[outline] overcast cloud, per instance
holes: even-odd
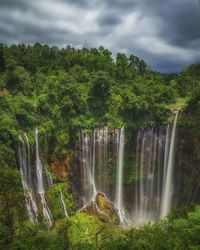
[[[164,72],[175,72],[192,63],[200,62],[200,7],[199,0],[168,0],[164,1],[160,0],[43,0],[39,1],[17,0],[0,0],[0,42],[9,44],[16,43],[21,43],[32,44],[36,42],[40,42],[44,44],[63,46],[70,44],[76,47],[97,47],[102,45],[111,50],[114,56],[118,52],[124,52],[128,55],[133,54],[143,58],[153,69]]]

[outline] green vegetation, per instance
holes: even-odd
[[[200,209],[198,206],[194,211],[183,213],[182,210],[177,211],[169,215],[169,220],[164,220],[159,222],[152,225],[147,225],[143,227],[139,228],[134,228],[127,230],[118,237],[113,238],[113,239],[106,242],[107,249],[135,249],[133,250],[140,249],[167,249],[199,249],[200,241],[198,236],[200,232],[200,228],[199,224],[200,220]],[[183,211],[185,212],[185,208]]]
[[[75,49],[69,46],[60,49],[37,43],[32,46],[22,44],[9,46],[0,44],[0,183],[0,249],[7,249],[148,249],[199,249],[200,217],[200,211],[199,207],[178,217],[172,215],[167,221],[163,221],[137,229],[124,230],[112,225],[104,223],[96,218],[79,213],[68,219],[63,219],[63,212],[58,201],[58,193],[63,190],[69,214],[73,216],[75,204],[72,197],[69,193],[69,181],[55,184],[48,191],[46,195],[56,220],[52,230],[47,230],[45,222],[34,224],[26,221],[27,217],[25,213],[24,197],[19,174],[17,153],[18,145],[18,136],[26,131],[32,148],[34,143],[33,132],[34,128],[38,126],[40,133],[40,148],[42,161],[49,166],[53,157],[71,156],[77,143],[78,134],[81,129],[89,130],[96,126],[107,125],[111,128],[125,127],[128,135],[139,127],[163,124],[167,122],[169,115],[169,109],[183,109],[179,123],[194,139],[194,146],[195,154],[200,155],[200,148],[197,141],[200,136],[200,64],[195,64],[185,69],[179,75],[167,75],[152,71],[144,61],[133,55],[129,57],[122,53],[117,54],[116,61],[105,47],[86,49]],[[130,163],[131,155],[127,152],[125,167],[127,176],[125,184],[129,185],[133,180]],[[111,184],[115,178],[115,165],[110,161],[109,173]],[[195,176],[199,176],[198,161],[195,166]],[[195,183],[200,181],[198,177]]]
[[[69,215],[73,215],[75,210],[75,208],[72,194],[69,194],[67,182],[62,182],[55,184],[52,186],[50,186],[46,194],[48,203],[54,217],[54,219],[64,218],[64,213],[62,205],[60,199],[60,193],[62,190],[63,198],[63,199],[66,205]]]
[[[47,249],[51,250],[56,249],[62,250],[67,249],[87,250],[92,249],[117,249],[121,250],[160,249],[199,249],[200,241],[199,237],[200,229],[200,208],[194,206],[187,209],[183,208],[174,211],[168,216],[168,220],[164,220],[151,225],[151,224],[139,228],[123,229],[103,222],[98,219],[82,213],[78,213],[74,216],[68,219],[58,220],[53,229],[47,231],[43,225],[35,224],[28,222],[21,224],[17,227],[15,236],[12,242],[9,246],[9,249],[18,249],[22,250],[29,249],[33,250],[40,249]],[[2,249],[4,249],[2,244]]]

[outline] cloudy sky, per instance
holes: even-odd
[[[153,69],[164,72],[176,72],[188,65],[195,62],[200,62],[200,4],[199,0],[39,0],[0,0],[0,42],[8,44],[17,43],[33,44],[38,41],[44,44],[55,45],[61,47],[70,44],[77,48],[86,47],[99,47],[101,44],[111,50],[114,56],[119,52],[123,52],[128,55],[133,54],[143,58]]]

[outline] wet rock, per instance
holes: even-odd
[[[119,225],[119,218],[116,210],[114,207],[113,203],[107,199],[104,193],[97,193],[96,197],[92,200],[84,207],[79,211],[81,211],[91,215],[95,216],[104,221],[110,223]]]

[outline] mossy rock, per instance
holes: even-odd
[[[119,218],[117,212],[114,207],[113,203],[107,199],[104,193],[98,193],[95,198],[95,200],[93,200],[90,202],[82,209],[80,210],[86,213],[94,216],[104,221],[105,222],[113,224],[119,224]]]

